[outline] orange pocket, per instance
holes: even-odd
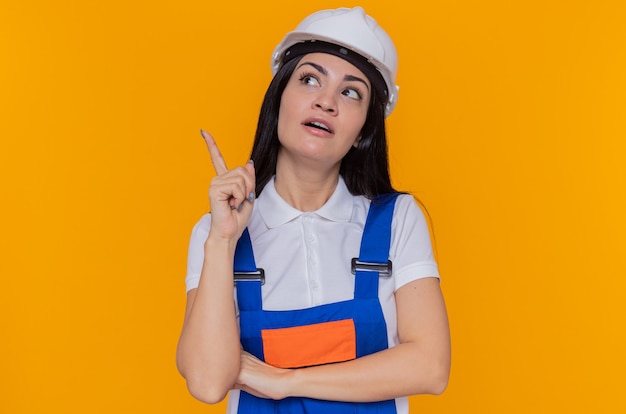
[[[352,319],[348,319],[302,326],[286,328],[261,330],[265,360],[270,365],[283,368],[292,368],[317,365],[350,360],[356,358],[356,340],[354,323]]]

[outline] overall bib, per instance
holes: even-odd
[[[359,258],[352,259],[352,271],[355,275],[354,299],[303,309],[288,311],[267,311],[262,309],[261,285],[264,279],[260,269],[256,268],[250,237],[246,229],[239,241],[235,255],[235,273],[237,297],[240,314],[240,336],[243,349],[271,365],[283,368],[297,368],[346,361],[388,348],[386,325],[378,296],[379,277],[391,275],[391,263],[388,259],[391,236],[391,223],[397,193],[379,197],[371,203],[362,237]],[[295,397],[278,400],[262,399],[240,391],[238,414],[291,413],[322,413],[326,414],[343,413],[396,413],[395,400],[366,403],[337,402]]]

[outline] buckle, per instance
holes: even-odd
[[[357,259],[359,258],[353,258],[351,262],[351,270],[352,274],[356,274],[357,270],[374,272],[378,272],[380,277],[390,277],[392,272],[392,261],[390,260],[386,263],[362,262]]]
[[[249,281],[260,281],[262,286],[265,282],[264,269],[258,267],[256,271],[246,272],[240,272],[234,271],[234,282],[242,281],[244,282]]]

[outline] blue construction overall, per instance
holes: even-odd
[[[295,368],[347,361],[380,351],[388,347],[386,325],[378,295],[379,277],[391,275],[389,252],[391,236],[391,223],[397,193],[379,197],[371,203],[362,237],[359,258],[352,259],[352,270],[355,275],[354,299],[303,309],[288,311],[267,311],[262,309],[261,286],[264,280],[260,270],[256,266],[249,234],[246,229],[239,241],[235,255],[235,274],[237,298],[240,315],[240,336],[243,349],[271,365],[284,368]],[[338,402],[296,397],[279,400],[262,399],[240,391],[238,414],[285,413],[295,414],[302,413],[396,413],[395,400],[364,403]]]

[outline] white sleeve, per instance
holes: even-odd
[[[392,238],[390,250],[390,259],[392,263],[395,282],[395,290],[412,281],[427,277],[439,277],[438,267],[434,258],[428,224],[422,211],[410,194],[404,194],[399,196],[395,207],[392,225]]]
[[[210,225],[210,214],[206,214],[197,222],[192,231],[188,250],[187,267],[187,271],[185,281],[187,292],[192,289],[197,288],[199,283],[204,259],[204,244],[208,236]]]

